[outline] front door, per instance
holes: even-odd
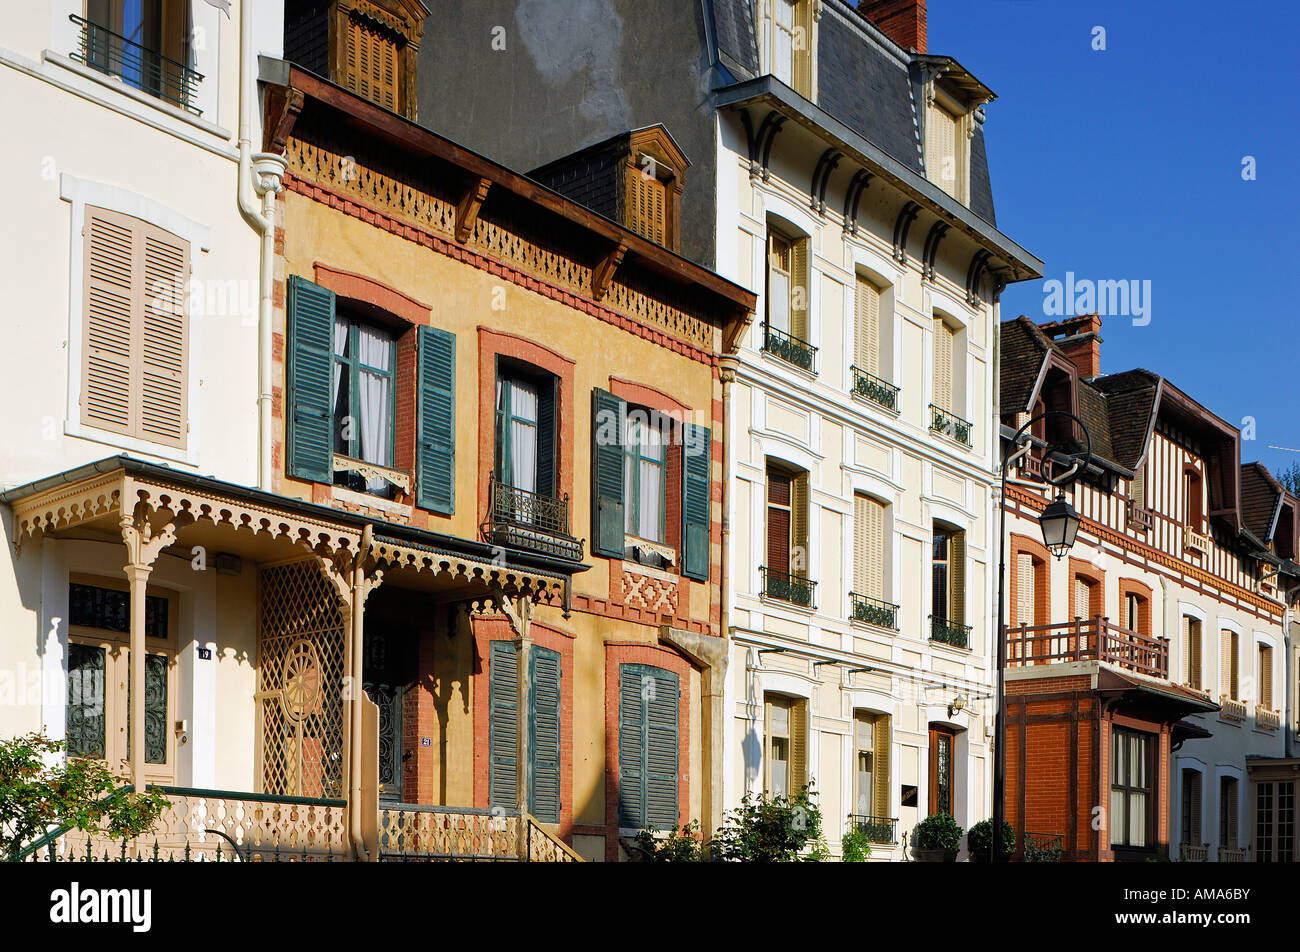
[[[363,689],[379,710],[379,756],[378,775],[381,803],[392,804],[403,802],[403,697],[416,678],[413,639],[403,633],[396,633],[386,626],[379,630],[367,630],[365,634],[363,666]]]

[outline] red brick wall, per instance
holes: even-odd
[[[906,50],[914,49],[920,53],[927,53],[926,0],[861,0],[857,8],[859,13],[870,20],[893,41]]]

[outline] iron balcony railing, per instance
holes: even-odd
[[[851,606],[851,620],[865,623],[892,630],[897,630],[897,617],[899,606],[872,597],[850,592]]]
[[[930,429],[966,446],[971,446],[971,434],[972,424],[949,411],[936,405],[930,404],[931,420]]]
[[[898,400],[899,388],[854,366],[850,366],[853,376],[853,394],[863,398],[893,413],[898,413]]]
[[[878,844],[891,845],[897,843],[897,818],[855,814],[851,816],[851,821],[856,829],[864,833],[871,844]]]
[[[128,85],[180,107],[196,115],[202,112],[195,104],[199,84],[204,77],[195,70],[90,21],[74,14],[68,18],[80,29],[79,48],[70,55],[72,59],[89,67],[120,78]]]
[[[493,477],[490,482],[491,491],[489,516],[485,531],[490,542],[513,546],[565,558],[581,560],[583,551],[583,542],[571,536],[568,497],[556,498],[542,495],[513,487]]]
[[[930,640],[966,650],[970,647],[970,640],[971,626],[947,619],[930,616],[931,632]]]
[[[815,361],[818,348],[794,336],[767,325],[765,327],[764,350],[785,361],[806,371],[816,373]]]
[[[1063,834],[1049,834],[1024,832],[1023,859],[1027,862],[1058,862],[1063,859]]]
[[[814,597],[817,583],[802,576],[766,567],[760,567],[763,595],[803,607],[815,608]]]

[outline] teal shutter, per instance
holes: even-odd
[[[707,580],[710,566],[711,432],[709,427],[687,424],[683,428],[683,449],[682,484],[683,544],[682,573],[688,577],[699,580]]]
[[[646,823],[644,759],[644,713],[641,699],[643,666],[630,664],[620,665],[619,708],[619,775],[618,798],[620,828],[641,830]]]
[[[492,641],[489,652],[489,805],[513,809],[517,807],[518,709],[518,671],[516,650],[513,641]]]
[[[530,657],[531,708],[529,714],[530,755],[529,810],[539,821],[559,823],[561,808],[560,791],[561,757],[560,727],[561,689],[561,657],[557,651],[533,646]]]
[[[558,408],[558,378],[550,377],[539,383],[538,427],[537,438],[537,494],[545,498],[555,498],[559,496],[557,481],[558,459],[557,454]]]
[[[447,515],[454,513],[455,491],[454,481],[455,411],[455,335],[430,326],[420,326],[418,336],[419,429],[416,468],[416,502],[419,507]]]
[[[335,316],[335,296],[333,292],[295,275],[289,277],[287,306],[288,324],[287,400],[288,404],[287,467],[290,474],[301,479],[329,483],[333,478],[332,449],[332,339]]]
[[[677,675],[659,668],[647,667],[646,674],[655,690],[645,692],[646,754],[645,768],[647,825],[658,828],[675,826],[678,821],[678,737],[679,685]]]
[[[609,557],[621,558],[624,554],[625,520],[624,497],[624,459],[626,436],[626,403],[603,389],[595,388],[593,394],[592,472],[593,476],[592,553]]]

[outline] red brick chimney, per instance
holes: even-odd
[[[1038,325],[1040,329],[1053,340],[1061,351],[1076,367],[1082,378],[1091,379],[1100,375],[1100,345],[1104,342],[1099,335],[1102,323],[1098,313],[1093,313]]]
[[[857,7],[858,12],[869,20],[892,40],[904,49],[924,54],[927,46],[926,35],[926,0],[860,0]]]

